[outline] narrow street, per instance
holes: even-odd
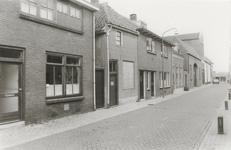
[[[199,142],[202,141],[205,134],[210,125],[214,115],[222,103],[228,91],[230,84],[219,84],[217,85],[212,85],[206,88],[189,93],[154,105],[149,105],[146,107],[130,112],[103,120],[71,130],[22,144],[14,147],[8,148],[10,150],[20,150],[18,149],[27,150],[39,150],[43,149],[54,150],[58,149],[62,150],[66,149],[81,150],[87,149],[92,150],[96,149],[101,150],[107,149],[125,150],[132,149],[130,150],[163,149],[181,150],[196,149]]]

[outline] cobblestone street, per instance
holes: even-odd
[[[62,149],[75,150],[77,149],[82,150],[86,149],[93,150],[101,150],[108,149],[125,150],[132,149],[130,150],[157,149],[170,149],[177,150],[198,149],[210,126],[218,109],[221,105],[227,93],[229,85],[227,84],[220,84],[218,85],[214,85],[195,91],[186,94],[157,104],[151,104],[146,107],[116,116],[93,123],[60,133],[49,136],[28,142],[14,147],[8,148],[10,150],[32,150],[30,149],[37,150],[45,149],[52,150]]]

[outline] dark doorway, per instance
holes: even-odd
[[[140,99],[143,99],[144,97],[144,86],[143,75],[143,71],[140,71]]]
[[[197,87],[197,64],[194,64],[194,70],[193,68],[194,72],[194,87]]]
[[[155,94],[154,89],[155,91],[155,87],[154,84],[155,86],[154,81],[155,83],[154,79],[155,81],[154,76],[155,78],[154,72],[151,72],[151,96],[155,96]]]
[[[104,71],[102,70],[96,70],[96,78],[95,76],[96,84],[96,108],[99,108],[104,107]]]
[[[188,87],[187,82],[187,75],[185,75],[185,87]]]
[[[202,83],[205,84],[205,79],[204,70],[202,70]]]
[[[115,75],[110,75],[110,106],[118,105],[117,104],[117,76]]]
[[[0,92],[1,90],[0,97],[0,123],[6,122],[10,122],[14,121],[19,120],[21,119],[21,115],[22,95],[22,89],[21,76],[22,68],[21,70],[22,65],[17,63],[0,63],[0,78],[1,76],[0,85]]]

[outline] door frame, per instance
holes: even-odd
[[[108,72],[109,70],[109,78],[108,82],[109,80],[108,86],[109,98],[108,96],[109,102],[109,104],[107,104],[109,108],[111,106],[110,101],[111,92],[110,91],[110,82],[111,76],[116,76],[116,86],[117,84],[116,90],[116,94],[115,92],[116,96],[116,102],[115,100],[116,104],[114,105],[119,105],[119,88],[118,90],[119,86],[118,75],[119,74],[118,67],[119,69],[118,64],[119,66],[118,61],[119,60],[111,59],[109,61]],[[111,62],[115,62],[114,71],[113,69],[110,73],[110,64]]]
[[[19,76],[20,82],[18,83],[19,87],[17,88],[21,87],[21,92],[19,92],[19,103],[18,107],[20,107],[19,110],[19,120],[12,121],[0,123],[0,125],[3,124],[11,123],[25,120],[25,101],[24,99],[25,95],[24,88],[25,90],[24,82],[25,78],[24,61],[24,54],[25,48],[12,46],[5,45],[1,45],[0,43],[0,49],[12,51],[16,51],[20,52],[20,57],[18,58],[12,58],[4,57],[0,57],[0,63],[17,64],[18,64]]]
[[[105,85],[105,79],[104,75],[105,77],[104,72],[105,74],[104,69],[100,69],[96,68],[95,71],[95,75],[97,71],[101,71],[103,76],[103,106],[102,107],[98,107],[98,108],[102,108],[105,107],[105,89],[104,91]],[[97,107],[97,103],[96,104],[96,109]],[[97,99],[95,100],[97,101]],[[96,87],[97,89],[97,86]],[[96,96],[96,98],[97,98],[97,97]]]

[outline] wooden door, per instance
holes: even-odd
[[[143,99],[144,97],[144,80],[143,71],[140,71],[140,99]]]
[[[21,110],[22,102],[21,104],[22,93],[21,74],[21,64],[13,63],[0,63],[0,123],[16,121],[21,119]]]
[[[117,76],[115,75],[110,75],[110,106],[118,105],[117,104]]]
[[[96,84],[96,108],[99,108],[104,107],[104,71],[100,70],[97,70],[96,73],[96,78],[95,76]]]

